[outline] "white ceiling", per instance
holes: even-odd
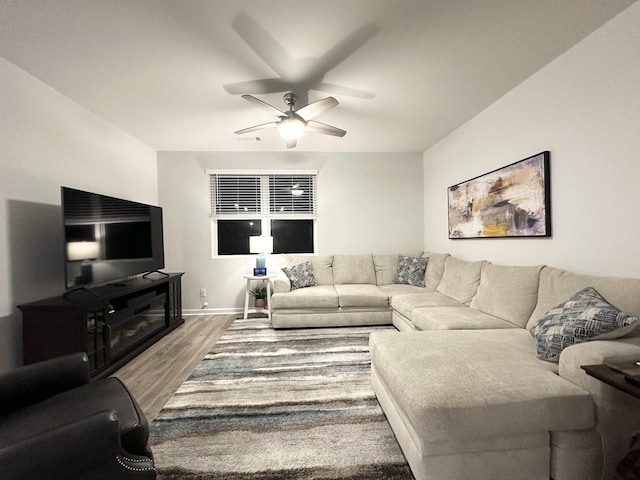
[[[251,93],[284,111],[283,92],[262,94],[254,80],[273,79],[269,84],[295,85],[293,91],[314,101],[332,94],[341,104],[316,119],[348,131],[344,138],[307,133],[295,149],[304,151],[381,152],[421,152],[475,115],[628,6],[633,0],[160,0],[0,0],[0,55],[158,151],[276,151],[287,150],[274,129],[257,132],[261,142],[239,142],[233,131],[274,120],[272,116],[243,100],[238,93]]]

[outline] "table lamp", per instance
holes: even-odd
[[[266,265],[265,254],[273,252],[273,237],[269,236],[249,236],[249,247],[250,253],[256,253],[256,266],[254,270],[254,275],[266,275]]]
[[[80,262],[80,276],[76,278],[76,283],[81,284],[87,284],[93,282],[93,261],[97,259],[100,255],[100,244],[95,241],[76,241],[66,243],[67,258],[69,261]]]

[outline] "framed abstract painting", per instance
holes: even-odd
[[[448,188],[448,230],[450,239],[476,238],[551,237],[550,182],[549,168],[550,152],[545,151]]]

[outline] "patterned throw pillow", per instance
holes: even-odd
[[[425,272],[428,260],[428,257],[410,257],[402,255],[399,255],[398,267],[395,279],[395,283],[400,284],[406,284],[421,287],[425,287]]]
[[[309,261],[307,261],[291,266],[282,268],[282,270],[289,279],[290,281],[292,290],[300,288],[308,287],[317,285],[312,265]]]
[[[563,349],[571,345],[591,340],[619,338],[632,331],[638,324],[638,318],[626,314],[610,304],[593,288],[587,287],[577,293],[567,301],[551,309],[531,327],[530,332],[537,341],[537,358],[558,363],[560,354]]]

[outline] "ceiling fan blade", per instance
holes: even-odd
[[[361,27],[346,37],[320,57],[320,63],[323,67],[324,73],[328,72],[336,66],[348,58],[361,48],[366,42],[379,32],[380,28],[372,24],[366,24]]]
[[[237,82],[223,85],[223,88],[229,93],[233,95],[240,95],[249,93],[254,94],[268,94],[292,91],[293,85],[279,78],[265,78],[265,79]]]
[[[297,143],[297,139],[285,139],[285,141],[287,148],[292,148],[296,147]]]
[[[372,99],[376,96],[374,93],[337,85],[324,82],[313,84],[313,89],[324,92],[329,93],[357,98],[366,99]]]
[[[314,102],[303,107],[296,111],[296,115],[297,114],[307,121],[316,117],[328,110],[338,105],[339,103],[334,97],[328,97],[321,100]]]
[[[242,98],[246,100],[256,106],[260,108],[277,117],[287,116],[286,114],[275,107],[251,95],[242,95]]]
[[[277,126],[278,122],[271,122],[269,123],[263,124],[250,127],[236,131],[233,133],[240,135],[240,134],[249,133],[254,131],[268,128],[272,128]]]
[[[232,27],[251,49],[272,69],[281,77],[286,78],[292,65],[295,61],[280,43],[248,14],[241,12],[237,16],[232,23]]]
[[[306,121],[306,130],[312,132],[341,137],[342,137],[347,133],[346,131],[333,126],[328,125],[320,122],[314,121]]]

